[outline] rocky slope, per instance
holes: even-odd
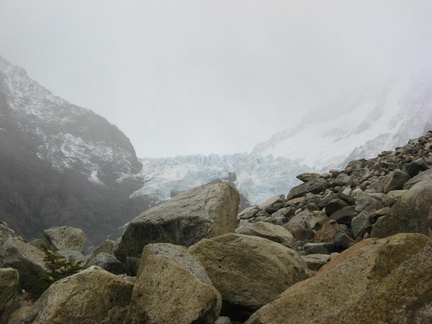
[[[350,161],[345,168],[322,174],[304,173],[297,176],[303,183],[291,189],[288,194],[271,197],[259,206],[249,208],[237,214],[239,193],[225,182],[215,182],[186,192],[145,212],[131,222],[119,242],[106,242],[87,257],[90,265],[92,259],[98,259],[100,267],[91,266],[87,269],[53,284],[36,301],[18,309],[10,317],[9,323],[34,323],[83,321],[106,323],[166,323],[175,321],[179,323],[260,323],[429,323],[432,319],[432,220],[430,214],[432,207],[432,130],[425,135],[409,141],[406,145],[380,154],[376,158]],[[41,251],[20,239],[4,223],[0,225],[0,267],[8,269],[0,270],[0,289],[8,294],[7,300],[13,299],[18,288],[33,287],[35,272],[27,271],[31,267],[44,274]],[[115,276],[104,269],[112,269],[113,261],[121,264],[137,276]],[[9,317],[15,306],[4,302],[0,307],[0,314]],[[56,243],[64,249],[78,249],[83,244]],[[59,230],[53,229],[43,234],[52,241]],[[69,229],[69,234],[77,233],[76,229]]]
[[[0,56],[0,159],[1,163],[0,174],[1,187],[0,204],[0,218],[6,221],[21,235],[29,239],[33,238],[49,227],[60,225],[71,225],[83,228],[92,242],[97,243],[103,240],[125,222],[138,214],[145,205],[142,201],[128,199],[131,193],[142,186],[142,179],[135,175],[141,168],[129,139],[115,126],[89,110],[75,106],[56,96],[28,77],[24,70],[10,64]]]
[[[362,158],[371,158],[383,151],[402,145],[411,138],[419,137],[431,128],[432,112],[432,70],[426,70],[412,79],[392,78],[385,84],[378,87],[373,86],[363,89],[357,89],[304,116],[297,126],[280,131],[266,141],[259,144],[253,150],[253,154],[280,156],[292,159],[308,166],[318,171],[325,171],[331,168],[343,167],[351,160]]]

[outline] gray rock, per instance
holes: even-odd
[[[432,169],[428,169],[428,170],[421,172],[417,175],[409,180],[405,183],[403,189],[407,190],[411,188],[416,184],[422,181],[432,181]]]
[[[125,312],[130,302],[133,286],[133,284],[128,281],[97,267],[93,266],[76,274],[58,281],[51,285],[32,307],[23,317],[22,323],[26,324],[65,323],[106,323],[119,324],[123,323]]]
[[[234,232],[237,225],[237,219],[239,204],[239,194],[237,190],[225,182],[214,182],[182,193],[163,203],[144,212],[130,222],[118,245],[114,251],[114,255],[122,262],[126,262],[128,257],[139,258],[143,248],[146,244],[165,242],[178,245],[189,246],[203,239],[216,236],[230,232]]]
[[[295,187],[291,189],[287,196],[288,201],[295,198],[300,197],[308,193],[319,194],[317,193],[324,192],[329,186],[329,184],[327,180],[320,177],[313,178],[307,182]]]
[[[392,207],[390,213],[386,216],[380,218],[374,226],[370,237],[376,237],[381,238],[400,233],[421,233],[427,235],[432,235],[432,183],[427,177],[424,180],[416,184],[403,195]]]
[[[303,173],[298,175],[297,174],[296,178],[305,183],[311,180],[314,180],[321,177],[321,175],[316,173]]]
[[[238,216],[241,219],[249,219],[254,217],[260,210],[258,207],[259,206],[253,206],[245,208],[243,211],[241,211]]]
[[[1,268],[0,271],[0,323],[7,323],[10,316],[14,310],[14,305],[17,294],[19,282],[19,274],[17,270],[12,268]]]
[[[217,289],[222,295],[224,302],[221,315],[228,316],[235,321],[244,321],[251,313],[274,299],[287,288],[297,282],[309,277],[309,270],[297,251],[293,250],[282,245],[260,237],[236,234],[227,234],[210,239],[204,239],[189,248],[189,252],[199,260],[205,268],[208,275]]]
[[[356,200],[355,210],[358,214],[359,213],[363,211],[367,211],[369,212],[375,209],[376,210],[385,207],[383,202],[379,200],[371,195],[363,191],[359,191],[355,196]]]
[[[429,166],[423,158],[419,158],[419,159],[405,165],[404,164],[403,170],[409,174],[411,178],[412,177],[413,177],[420,173],[422,171],[429,169]]]
[[[107,240],[103,242],[97,247],[87,256],[87,260],[89,260],[93,258],[100,253],[104,253],[113,254],[114,244],[115,246],[115,241],[109,240]]]
[[[403,189],[404,185],[411,177],[405,172],[398,169],[396,169],[396,170],[389,173],[383,180],[385,184],[384,187],[384,193],[387,193],[393,190],[399,190]]]
[[[353,233],[354,237],[363,236],[370,227],[372,223],[370,219],[369,212],[365,211],[363,211],[358,215],[353,218],[351,224],[351,229]]]
[[[30,243],[39,248],[44,245],[49,249],[53,251],[78,251],[84,253],[86,245],[86,238],[84,233],[81,229],[68,226],[62,226],[60,227],[55,227],[45,230],[40,238],[39,238]]]
[[[133,291],[131,304],[125,323],[152,323],[156,324],[163,323],[203,323],[213,324],[218,317],[220,312],[222,301],[221,295],[214,287],[201,264],[189,254],[185,247],[164,243],[146,245],[143,251],[137,278]]]
[[[337,252],[341,252],[347,249],[356,243],[355,241],[346,234],[342,232],[337,232],[335,235],[334,239],[334,243],[335,251]]]
[[[9,238],[13,237],[17,237],[17,236],[14,230],[10,228],[6,222],[0,221],[0,246],[2,245],[4,241],[5,241]]]
[[[238,234],[249,235],[255,236],[262,237],[281,244],[297,251],[297,243],[293,235],[288,231],[281,226],[265,222],[261,222],[251,223],[246,222],[234,231]]]
[[[331,200],[326,204],[325,208],[325,212],[327,216],[329,216],[333,214],[339,210],[349,205],[343,200],[338,198],[336,198]]]
[[[285,199],[284,195],[276,195],[274,196],[269,198],[265,201],[259,205],[259,209],[264,210],[268,213],[271,214],[275,212],[284,207],[285,203],[284,199]]]
[[[332,186],[346,186],[350,181],[351,177],[348,175],[344,173],[341,173],[331,182]]]
[[[127,267],[123,264],[116,258],[112,255],[107,253],[101,252],[93,258],[87,261],[86,266],[87,267],[93,266],[97,266],[107,271],[117,275],[122,274],[124,274],[129,275],[130,273]]]
[[[330,253],[334,252],[334,244],[332,243],[306,243],[303,247],[303,249],[306,255],[313,254],[325,254],[329,255]]]
[[[383,198],[383,202],[388,206],[390,207],[394,205],[407,190],[395,190],[388,192]]]
[[[18,270],[19,274],[20,288],[30,292],[37,298],[44,292],[48,285],[42,280],[40,278],[46,275],[47,270],[43,261],[45,254],[37,248],[15,237],[8,238],[0,248],[0,268],[6,268],[10,267]]]
[[[334,220],[338,223],[348,225],[346,226],[351,227],[351,224],[352,220],[357,214],[355,206],[346,206],[332,214],[331,214],[329,218]]]
[[[293,232],[298,229],[307,228],[306,221],[308,219],[312,217],[314,217],[313,216],[312,212],[308,210],[305,210],[298,213],[291,218],[283,227],[287,230],[291,232]]]
[[[302,258],[305,262],[310,270],[317,271],[328,262],[330,261],[330,255],[326,254],[307,254],[309,255],[302,256]]]

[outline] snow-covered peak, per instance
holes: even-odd
[[[53,94],[35,81],[29,78],[24,70],[8,63],[5,59],[0,57],[0,89],[9,110],[9,117],[24,131],[32,138],[37,148],[37,156],[41,159],[49,161],[57,170],[73,169],[79,170],[88,177],[89,181],[95,183],[95,174],[99,177],[121,178],[139,171],[140,167],[129,139],[115,126],[102,117],[97,115],[90,110],[73,105]]]
[[[307,114],[296,127],[290,128],[277,133],[265,142],[258,144],[251,154],[281,156],[305,164],[314,169],[325,171],[331,168],[341,167],[343,162],[354,149],[375,141],[374,145],[369,145],[369,151],[363,150],[364,156],[354,156],[368,158],[376,155],[383,150],[390,149],[403,144],[410,138],[417,137],[424,133],[425,128],[432,115],[431,71],[424,71],[419,77],[409,80],[392,78],[380,88],[372,88],[345,95],[329,104]]]

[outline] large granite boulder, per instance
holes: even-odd
[[[371,237],[375,237],[380,238],[390,236],[399,233],[420,233],[431,236],[432,234],[432,182],[426,179],[426,180],[419,182],[406,192],[402,196],[392,207],[390,213],[386,216],[379,218],[372,230]]]
[[[346,250],[321,268],[316,275],[309,279],[298,283],[286,290],[276,299],[253,314],[245,323],[249,324],[282,323],[384,323],[394,314],[405,311],[400,309],[403,304],[410,305],[410,310],[415,310],[417,302],[420,310],[430,302],[430,294],[432,285],[430,269],[431,252],[430,248],[432,240],[423,234],[397,234],[383,239],[366,239]],[[426,265],[416,268],[421,259],[426,260]],[[404,269],[409,272],[410,276],[403,276]],[[365,314],[360,314],[354,309],[361,309]],[[399,279],[406,285],[401,287]]]
[[[24,289],[32,294],[36,297],[39,297],[48,286],[41,278],[46,274],[47,270],[44,261],[45,254],[40,250],[32,245],[25,242],[19,238],[15,237],[8,238],[0,248],[0,268],[10,267],[18,270],[19,274],[20,289]]]
[[[429,242],[424,248],[401,264],[388,276],[367,291],[358,301],[347,308],[340,315],[339,321],[343,323],[432,323],[432,242]]]
[[[43,324],[48,323],[106,323],[119,324],[123,322],[130,300],[133,288],[133,284],[128,281],[106,271],[98,267],[93,266],[89,268],[69,277],[63,279],[52,284],[23,317],[21,323]]]
[[[19,274],[17,270],[12,268],[0,268],[0,323],[7,323],[10,316],[14,310],[14,305],[18,290],[19,280]]]
[[[292,234],[287,230],[281,226],[266,222],[258,222],[254,223],[244,222],[234,231],[238,234],[249,235],[255,236],[262,237],[281,244],[290,248],[297,251],[297,244],[296,240]]]
[[[113,254],[122,262],[128,262],[127,257],[139,258],[144,246],[151,243],[171,243],[176,245],[189,246],[204,238],[208,238],[235,231],[239,205],[239,194],[237,190],[225,182],[213,182],[182,193],[167,201],[144,212],[130,222]]]
[[[222,294],[223,302],[222,315],[226,315],[233,320],[243,321],[255,310],[273,300],[286,289],[295,283],[309,277],[309,270],[298,252],[267,239],[253,236],[230,233],[210,239],[204,239],[189,248],[189,252],[199,260],[203,265],[216,288]]]
[[[125,323],[177,323],[181,324],[196,323],[213,324],[219,316],[222,300],[220,293],[216,290],[201,264],[187,252],[185,247],[173,245],[168,243],[148,244],[143,250],[137,278],[133,291],[130,308]]]
[[[63,226],[59,227],[55,227],[44,230],[43,235],[30,243],[38,247],[44,246],[49,249],[53,251],[77,251],[83,253],[85,249],[86,245],[86,238],[85,234],[81,229],[73,227],[67,226]]]

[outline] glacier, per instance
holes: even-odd
[[[287,194],[290,188],[301,182],[295,178],[296,174],[310,170],[307,166],[298,163],[281,157],[252,155],[244,153],[227,155],[192,155],[167,158],[140,158],[143,168],[141,172],[144,179],[144,186],[132,194],[131,198],[146,196],[157,197],[158,201],[168,200],[179,192],[216,180],[223,180],[231,182],[248,200],[252,204],[259,204],[275,194]]]

